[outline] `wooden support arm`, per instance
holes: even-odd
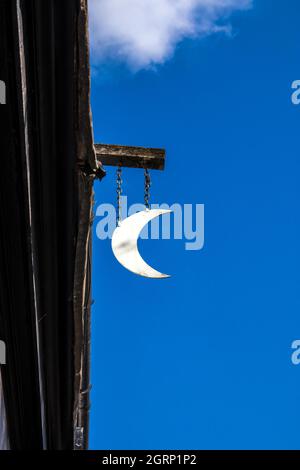
[[[143,168],[160,170],[164,170],[165,160],[165,150],[163,149],[136,147],[105,144],[94,144],[97,160],[105,166],[119,166],[133,168]]]

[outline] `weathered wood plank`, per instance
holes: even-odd
[[[97,160],[101,162],[105,166],[116,166],[120,165],[124,167],[137,168],[142,168],[162,170],[164,169],[165,161],[165,149],[138,147],[104,144],[94,144]]]

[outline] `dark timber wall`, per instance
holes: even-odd
[[[93,147],[89,105],[89,71],[85,0],[0,0],[0,80],[5,80],[7,87],[7,104],[0,106],[1,115],[4,119],[1,129],[0,214],[0,338],[7,344],[7,364],[2,371],[11,447],[15,449],[73,449],[74,429],[77,424],[83,429],[83,440],[78,448],[87,447],[88,421],[88,394],[81,395],[82,388],[89,386],[89,313],[90,297],[86,298],[86,292],[90,292],[89,257],[92,196],[92,184],[98,170]]]

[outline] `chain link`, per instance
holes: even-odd
[[[117,195],[117,208],[116,221],[116,225],[119,226],[121,221],[122,216],[121,209],[121,205],[122,185],[122,168],[119,166],[116,172],[117,178],[117,187],[116,191]]]
[[[122,219],[121,194],[122,196],[122,169],[119,165],[116,172],[117,180],[117,187],[116,189],[117,197],[116,223],[118,227],[119,226]],[[146,209],[150,210],[150,201],[149,203],[150,195],[151,180],[150,175],[148,169],[144,169],[144,176],[145,180],[144,185],[144,202]]]
[[[145,180],[144,189],[145,190],[144,195],[144,201],[146,209],[150,210],[150,202],[149,204],[150,194],[151,180],[150,175],[148,169],[145,169],[144,172],[144,176]]]

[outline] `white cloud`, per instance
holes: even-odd
[[[162,64],[171,57],[178,43],[185,38],[195,38],[209,35],[218,32],[230,33],[230,25],[226,19],[235,11],[250,8],[253,0],[90,0],[89,4],[90,14],[90,28],[92,52],[92,62],[97,63],[110,59],[125,62],[135,69],[147,68],[157,64]]]

